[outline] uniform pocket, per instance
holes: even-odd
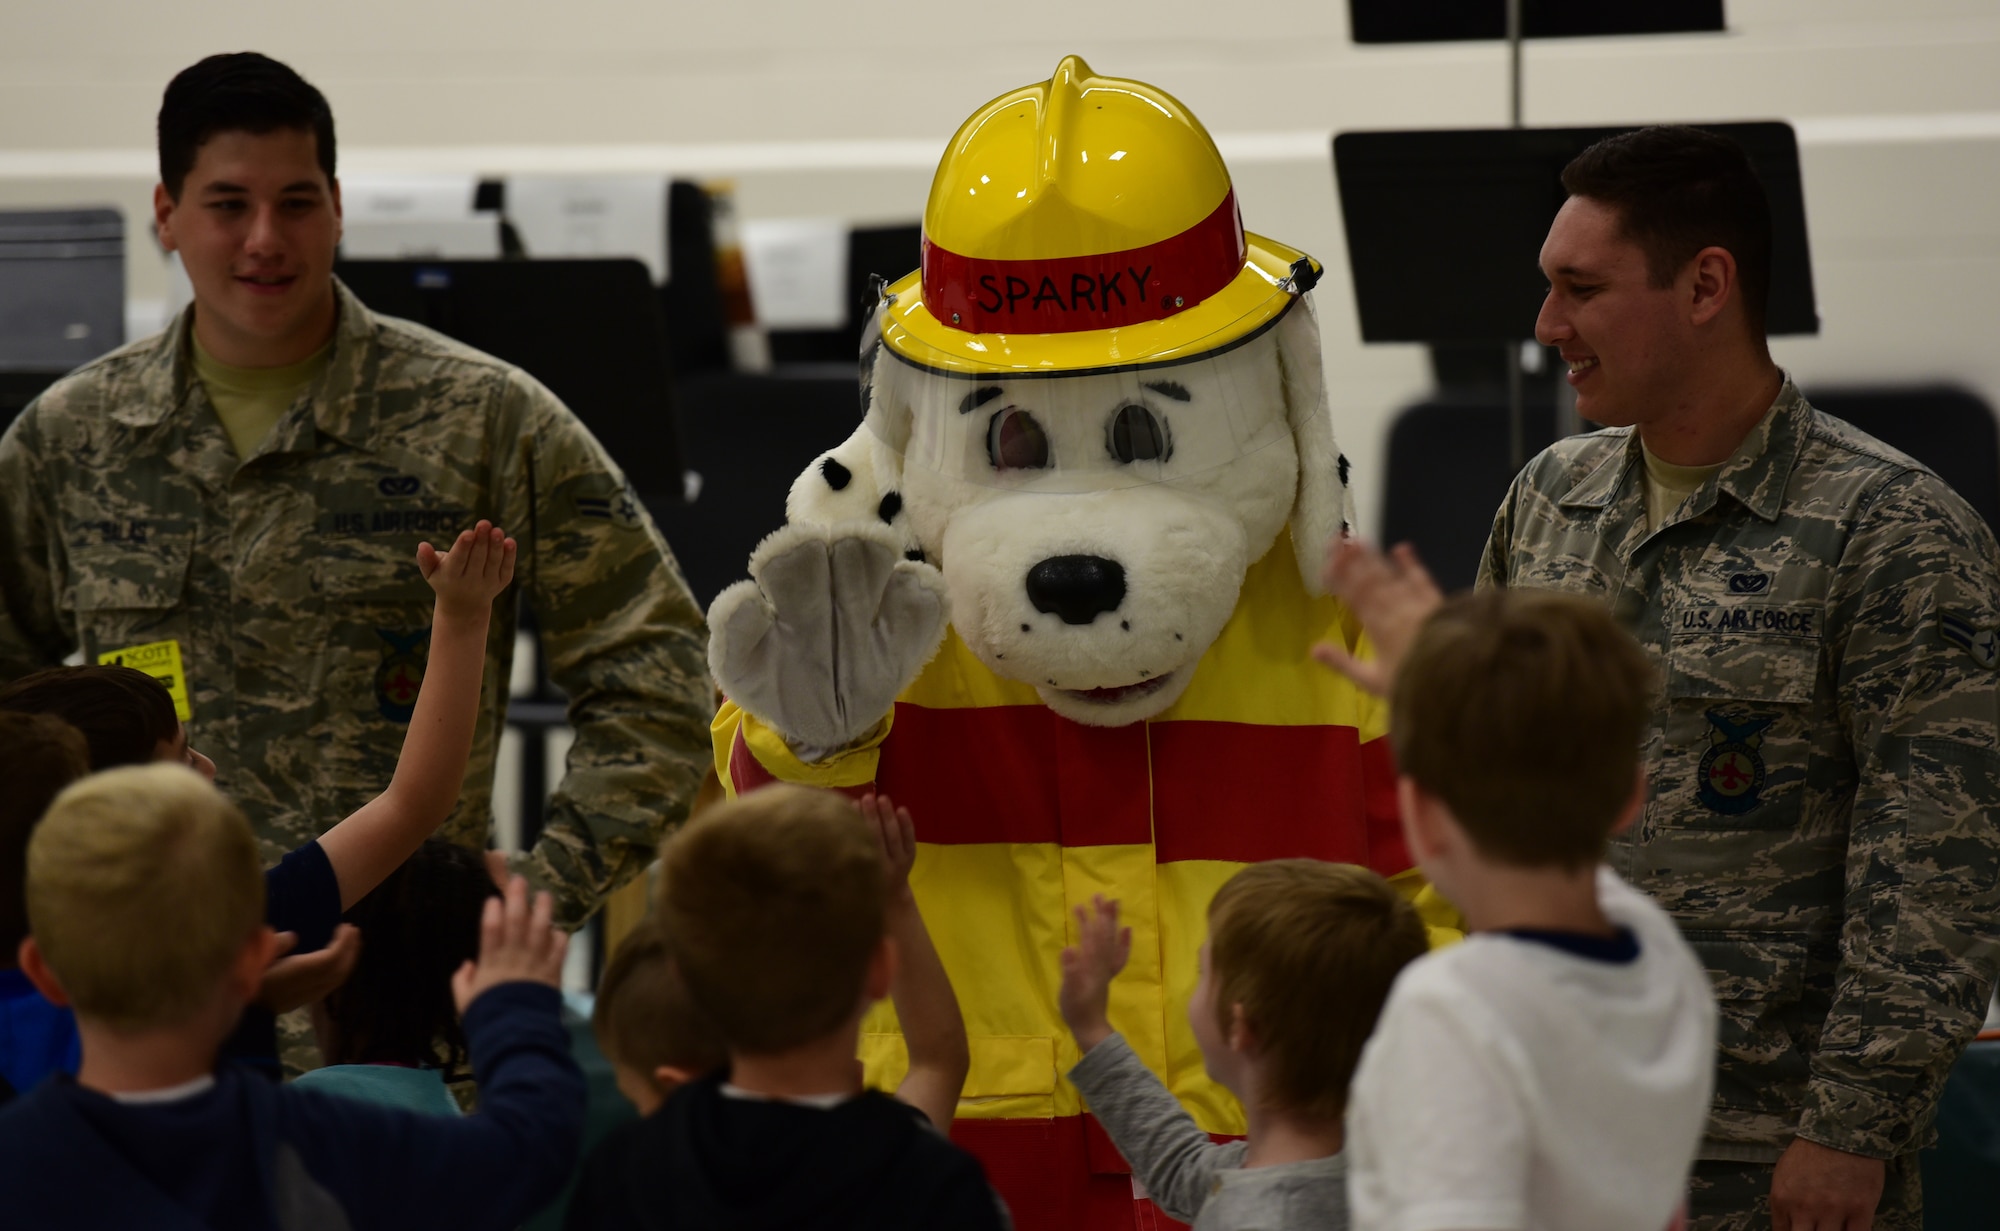
[[[381,719],[404,724],[410,719],[425,669],[435,596],[419,571],[412,554],[409,558],[344,558],[321,561],[316,584],[323,602],[326,627],[323,684],[330,718],[339,726],[358,719],[365,723]]]
[[[1676,621],[1669,649],[1667,690],[1669,697],[1731,699],[1785,705],[1809,705],[1816,695],[1819,676],[1819,609],[1810,607],[1746,609],[1715,605],[1689,605],[1676,610],[1670,618]]]
[[[1820,676],[1819,641],[1791,636],[1756,636],[1697,623],[1695,633],[1675,637],[1668,647],[1663,753],[1654,771],[1655,797],[1669,801],[1676,825],[1698,828],[1783,829],[1795,826],[1813,748],[1812,723]],[[1679,620],[1727,620],[1724,608],[1695,608],[1674,613]],[[1806,613],[1792,614],[1793,627],[1816,627],[1817,619]]]
[[[74,615],[85,660],[93,663],[104,653],[135,645],[185,638],[183,600],[192,549],[187,540],[155,535],[144,544],[100,544],[71,549],[68,606]]]
[[[1689,931],[1685,937],[1708,973],[1718,1006],[1718,1061],[1714,1103],[1718,1109],[1767,1115],[1792,1113],[1809,1074],[1809,1060],[1793,1034],[1806,977],[1808,951],[1805,943],[1714,932]]]

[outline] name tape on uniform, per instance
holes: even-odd
[[[102,652],[97,657],[98,665],[119,665],[143,671],[160,681],[168,690],[172,698],[177,716],[182,722],[190,721],[192,714],[181,650],[177,640],[166,640]]]

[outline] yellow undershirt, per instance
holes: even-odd
[[[1657,529],[1669,515],[1721,468],[1722,463],[1703,466],[1681,466],[1662,461],[1641,443],[1645,466],[1645,494],[1649,528]]]
[[[207,352],[191,334],[194,371],[203,386],[239,458],[249,457],[303,392],[325,370],[332,341],[311,356],[295,364],[272,368],[242,368],[223,364]]]

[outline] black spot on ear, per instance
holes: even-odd
[[[1339,479],[1343,486],[1348,485],[1351,466],[1349,460],[1344,453],[1338,456],[1337,467]]]
[[[904,559],[915,562],[922,562],[926,559],[925,554],[920,548],[907,549],[904,555]]]
[[[902,509],[902,499],[899,493],[892,491],[884,495],[878,507],[878,515],[884,523],[891,523]]]
[[[820,470],[829,487],[836,491],[843,490],[852,480],[851,470],[830,456],[822,460]]]

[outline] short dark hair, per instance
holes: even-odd
[[[1651,285],[1665,288],[1705,246],[1722,247],[1735,258],[1743,302],[1751,325],[1762,336],[1770,292],[1773,239],[1769,197],[1742,147],[1728,137],[1698,128],[1676,125],[1647,127],[1600,140],[1567,164],[1560,179],[1566,192],[1611,206],[1620,213],[1622,235],[1645,251]]]
[[[178,200],[186,177],[195,165],[200,147],[221,132],[245,132],[260,135],[283,130],[309,131],[315,138],[317,162],[330,183],[335,179],[336,143],[332,112],[323,94],[285,64],[253,51],[209,56],[176,75],[167,87],[158,116],[157,135],[160,177],[170,196]]]
[[[704,1073],[727,1065],[727,1050],[715,1026],[695,1004],[676,968],[666,927],[656,916],[649,916],[621,941],[604,968],[598,984],[592,1022],[601,1051],[614,1063],[636,1071],[654,1090],[665,1095],[653,1073],[662,1066]]]
[[[54,715],[80,730],[88,746],[92,772],[127,765],[144,765],[156,759],[160,743],[177,740],[181,723],[171,693],[158,679],[138,669],[111,665],[79,665],[48,668],[25,676],[0,689],[0,710]]]
[[[51,715],[0,710],[0,781],[6,784],[0,792],[0,969],[12,968],[19,943],[29,930],[25,902],[26,853],[31,832],[61,790],[89,773],[88,750],[83,736],[71,725]]]
[[[1656,675],[1648,656],[1600,602],[1576,595],[1533,589],[1501,589],[1452,597],[1426,621],[1399,668],[1393,688],[1391,740],[1399,771],[1443,802],[1484,856],[1518,867],[1580,869],[1601,862],[1610,833],[1635,789],[1642,740],[1652,719]]]
[[[878,842],[851,801],[829,790],[774,783],[717,806],[687,824],[664,851],[658,913],[668,929],[674,960],[689,992],[734,1054],[774,1055],[829,1036],[860,1006],[870,963],[885,934],[886,881]]]
[[[329,1063],[441,1064],[448,1080],[456,1080],[468,1056],[450,982],[462,963],[478,958],[482,917],[486,899],[499,894],[480,852],[433,837],[394,872],[347,911],[344,918],[362,931],[362,949],[348,981],[324,999],[324,1008],[336,1031]]]

